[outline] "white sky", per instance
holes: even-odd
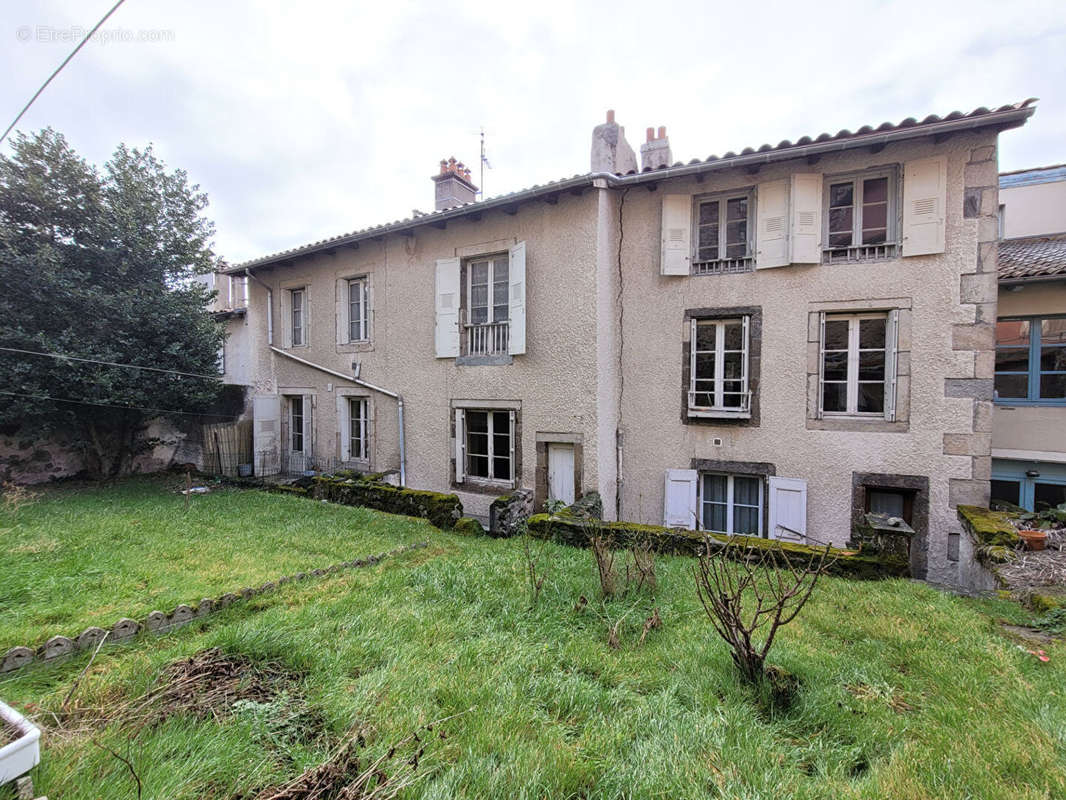
[[[675,161],[849,128],[1041,97],[1037,113],[1027,126],[1001,137],[1000,165],[1003,171],[1066,161],[1066,17],[1061,0],[778,3],[653,0],[607,3],[539,1],[517,4],[455,0],[367,2],[235,2],[128,0],[103,27],[112,36],[164,29],[172,41],[88,43],[22,119],[19,130],[55,127],[89,160],[102,164],[120,141],[140,147],[151,142],[171,167],[181,167],[209,193],[218,253],[232,263],[433,208],[431,177],[442,157],[455,156],[477,171],[480,126],[488,132],[487,197],[589,170],[590,131],[612,107],[636,149],[647,126],[667,125]],[[74,45],[69,41],[40,41],[75,26],[87,32],[114,0],[6,3],[0,12],[0,131]]]

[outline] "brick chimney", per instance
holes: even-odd
[[[435,210],[440,211],[475,201],[478,189],[471,181],[471,171],[453,157],[447,160],[440,160],[440,173],[431,177],[435,184]]]
[[[672,156],[665,126],[659,126],[657,134],[654,128],[647,128],[646,135],[647,141],[640,146],[642,165],[642,169],[653,169],[663,166],[669,166],[672,162]]]
[[[591,171],[624,174],[637,171],[636,157],[633,149],[625,139],[625,130],[615,122],[615,111],[607,110],[606,122],[595,127],[592,135],[591,158]]]

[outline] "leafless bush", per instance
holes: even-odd
[[[617,593],[618,576],[614,565],[615,553],[607,539],[599,534],[589,538],[591,550],[596,563],[602,594],[604,598],[612,597]]]
[[[654,593],[657,587],[657,581],[655,569],[655,552],[650,543],[646,542],[641,544],[634,544],[629,551],[629,556],[632,560],[631,565],[627,560],[626,569],[626,582],[627,588],[634,588],[638,591],[645,587]]]
[[[747,547],[732,537],[724,544],[706,537],[703,551],[694,570],[697,593],[707,615],[719,636],[730,646],[733,661],[745,679],[753,683],[760,683],[764,676],[765,659],[779,628],[793,620],[808,600],[825,568],[830,549],[828,545],[814,553],[802,564],[793,564],[778,544],[762,547]],[[765,628],[761,644],[753,640],[754,634]]]
[[[526,565],[526,571],[530,594],[530,609],[536,608],[540,594],[547,575],[547,566],[544,555],[544,549],[542,545],[535,553],[531,543],[531,538],[527,531],[524,536],[524,554]]]

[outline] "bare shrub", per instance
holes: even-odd
[[[650,630],[662,627],[662,621],[657,606],[651,615],[644,622],[641,635],[637,646],[642,646]]]
[[[590,545],[597,567],[602,596],[606,598],[615,596],[618,586],[618,576],[614,565],[615,553],[606,537],[596,535],[589,538]]]
[[[540,594],[547,576],[548,567],[545,560],[543,544],[535,553],[528,532],[523,536],[524,544],[524,553],[530,596],[530,609],[534,609],[538,603]]]
[[[697,594],[709,619],[719,636],[730,646],[732,659],[743,677],[751,683],[762,683],[765,660],[779,628],[793,620],[808,600],[825,568],[830,546],[817,550],[801,564],[792,563],[778,544],[750,548],[732,536],[724,545],[705,536],[704,550],[694,568]],[[754,641],[755,634],[764,628],[761,644]]]
[[[655,553],[652,546],[648,541],[640,544],[633,545],[629,550],[629,557],[633,563],[626,562],[626,581],[627,589],[634,588],[638,591],[645,588],[654,593],[657,587],[657,581],[655,569]]]

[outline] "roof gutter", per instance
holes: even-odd
[[[514,205],[541,197],[596,185],[606,188],[631,186],[679,177],[742,167],[758,166],[865,147],[878,146],[920,137],[943,135],[990,126],[1018,127],[1035,112],[1035,106],[1025,106],[1005,111],[995,111],[975,117],[967,116],[930,123],[918,123],[881,132],[872,132],[781,148],[771,148],[709,161],[704,161],[624,175],[607,172],[592,172],[492,199],[464,205],[445,211],[361,231],[234,266],[230,271],[245,271],[249,268],[281,263],[323,251],[327,251],[425,225],[445,223],[471,214]]]
[[[404,402],[401,395],[368,382],[304,359],[271,345],[269,349],[276,354],[316,370],[354,384],[393,398],[397,401],[400,459],[400,487],[406,486],[406,455],[404,421]]]

